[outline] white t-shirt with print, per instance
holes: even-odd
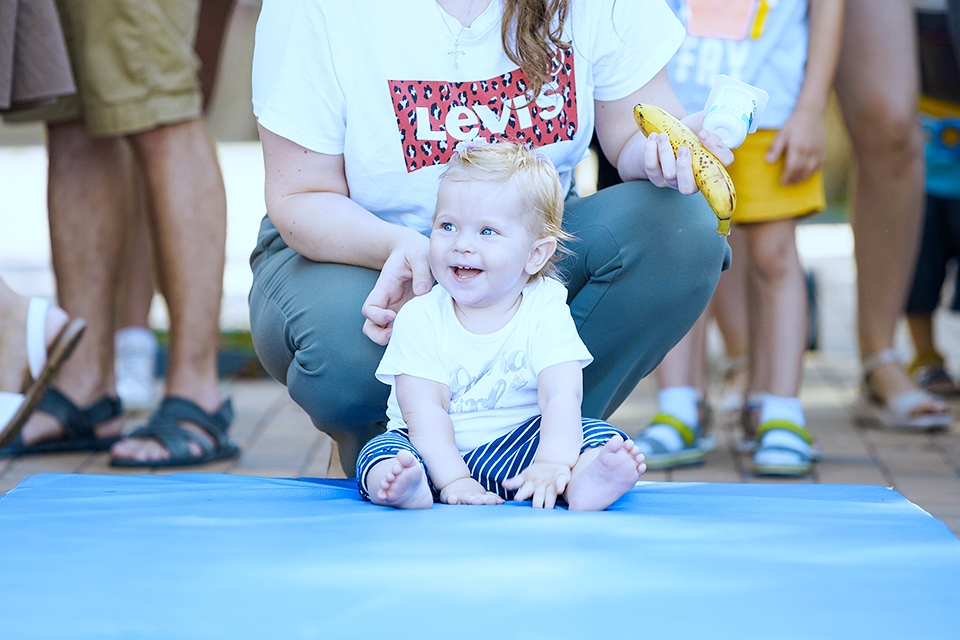
[[[504,53],[501,43],[501,3],[496,0],[465,30],[433,0],[265,0],[256,29],[253,68],[253,106],[260,125],[313,151],[343,156],[351,199],[383,219],[427,233],[436,201],[438,178],[458,141],[475,137],[532,140],[556,165],[567,189],[574,166],[586,156],[594,128],[594,100],[609,101],[623,98],[642,87],[665,66],[684,38],[684,29],[663,0],[574,0],[562,36],[574,46],[560,59],[555,75],[533,105],[525,106],[525,78]],[[459,54],[453,55],[455,35],[459,33]]]
[[[524,287],[520,306],[507,325],[494,333],[481,335],[468,332],[457,319],[452,298],[439,284],[428,293],[406,302],[396,317],[390,341],[376,373],[379,381],[392,385],[387,408],[388,430],[406,427],[396,398],[395,375],[405,374],[445,384],[450,390],[449,414],[453,423],[457,448],[464,453],[504,435],[540,413],[537,401],[538,375],[544,369],[563,362],[580,361],[583,368],[593,360],[580,338],[566,302],[567,291],[561,283],[551,278],[541,278]]]

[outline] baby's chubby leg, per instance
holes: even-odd
[[[367,474],[367,486],[370,493],[370,500],[375,504],[404,509],[424,509],[431,508],[433,504],[433,496],[428,483],[426,473],[413,454],[406,450],[399,450],[394,458],[383,460],[374,465]]]
[[[632,440],[625,440],[619,435],[615,435],[602,446],[588,449],[582,453],[572,470],[572,475],[564,494],[570,510],[604,510],[632,488],[646,469],[643,455]]]

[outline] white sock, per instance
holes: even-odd
[[[805,418],[799,398],[793,397],[782,397],[768,394],[763,398],[760,419],[761,424],[774,420],[780,420],[789,422],[795,424],[800,427],[806,427]]]
[[[697,404],[700,396],[697,390],[691,386],[676,386],[659,389],[657,396],[658,406],[660,412],[674,417],[692,428],[699,428],[699,421]]]

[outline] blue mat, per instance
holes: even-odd
[[[113,476],[51,474],[30,477],[0,499],[0,638],[279,638],[785,638],[960,638],[960,543],[944,525],[893,491],[877,486],[649,483],[636,488],[605,513],[538,511],[514,503],[495,507],[437,507],[429,511],[400,512],[360,502],[351,482],[318,480],[286,480],[223,475]]]

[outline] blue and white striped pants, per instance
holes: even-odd
[[[539,444],[541,416],[535,416],[514,430],[463,455],[471,476],[487,490],[497,494],[506,500],[512,499],[514,492],[504,489],[501,484],[503,480],[514,477],[533,462]],[[359,492],[364,500],[369,500],[369,493],[366,486],[366,477],[372,467],[379,462],[392,458],[402,449],[411,452],[423,467],[429,480],[429,469],[410,441],[406,428],[388,431],[371,439],[363,448],[358,457],[356,471]],[[580,451],[601,446],[615,435],[620,435],[626,441],[627,435],[604,421],[590,418],[582,418],[583,440]],[[439,500],[439,492],[430,480],[430,486],[435,498]]]

